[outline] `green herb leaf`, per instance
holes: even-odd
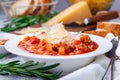
[[[35,24],[39,24],[47,21],[56,15],[57,15],[57,12],[54,12],[54,13],[44,16],[40,15],[34,16],[27,15],[29,16],[22,16],[15,18],[11,18],[13,19],[8,20],[3,28],[1,28],[1,31],[8,32],[9,32],[19,29],[30,26]]]
[[[15,66],[16,67],[23,68],[34,65],[34,61],[30,60],[32,61],[28,61],[22,64]]]
[[[40,68],[39,69],[45,70],[49,70],[58,66],[60,64],[58,63],[51,65]]]
[[[38,62],[38,64],[25,68],[28,70],[36,70],[40,68],[45,66],[45,63],[41,63],[40,65]]]
[[[19,62],[21,62],[19,60],[15,60],[15,61],[10,62],[5,65],[12,66],[20,64]]]
[[[36,62],[29,60],[31,61],[27,61],[23,63],[22,63],[18,60],[14,60],[16,61],[7,62],[9,63],[5,64],[0,63],[0,75],[11,75],[26,76],[37,77],[41,77],[48,80],[58,80],[56,79],[60,76],[61,72],[50,72],[49,70],[54,68],[58,66],[60,64],[58,63],[46,66],[46,63],[42,63]],[[5,57],[6,55],[1,54],[0,57],[1,59]]]
[[[6,54],[0,54],[0,59],[2,59],[8,55]]]

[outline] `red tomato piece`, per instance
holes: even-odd
[[[29,36],[26,36],[23,41],[27,41],[31,38]]]
[[[32,36],[29,41],[30,41],[31,44],[36,44],[40,42],[40,39],[35,36]]]

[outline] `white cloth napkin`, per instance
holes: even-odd
[[[111,60],[104,55],[100,55],[102,56],[97,57],[95,61],[89,65],[80,69],[69,74],[57,80],[101,80],[105,72],[105,70],[106,70],[108,65],[110,61]],[[115,74],[114,79],[115,80],[120,80],[120,60],[116,60],[115,62],[115,66],[113,67],[115,67],[114,72],[114,76]]]

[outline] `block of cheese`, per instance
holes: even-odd
[[[97,31],[107,31],[111,32],[116,36],[120,36],[120,23],[112,22],[98,22],[97,25]]]
[[[72,5],[64,10],[54,17],[45,23],[43,24],[50,26],[56,23],[63,22],[63,24],[68,24],[73,22],[77,22],[76,21],[80,23],[83,22],[84,19],[92,16],[88,6],[86,2],[87,1],[82,1],[77,3],[73,5]]]

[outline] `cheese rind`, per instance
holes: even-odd
[[[68,24],[73,22],[77,22],[76,21],[81,23],[81,21],[82,23],[84,19],[92,16],[88,6],[86,2],[87,1],[82,1],[80,2],[75,4],[71,6],[64,10],[54,17],[45,23],[45,25],[46,25],[50,26],[55,24],[56,23],[63,22],[63,24]]]

